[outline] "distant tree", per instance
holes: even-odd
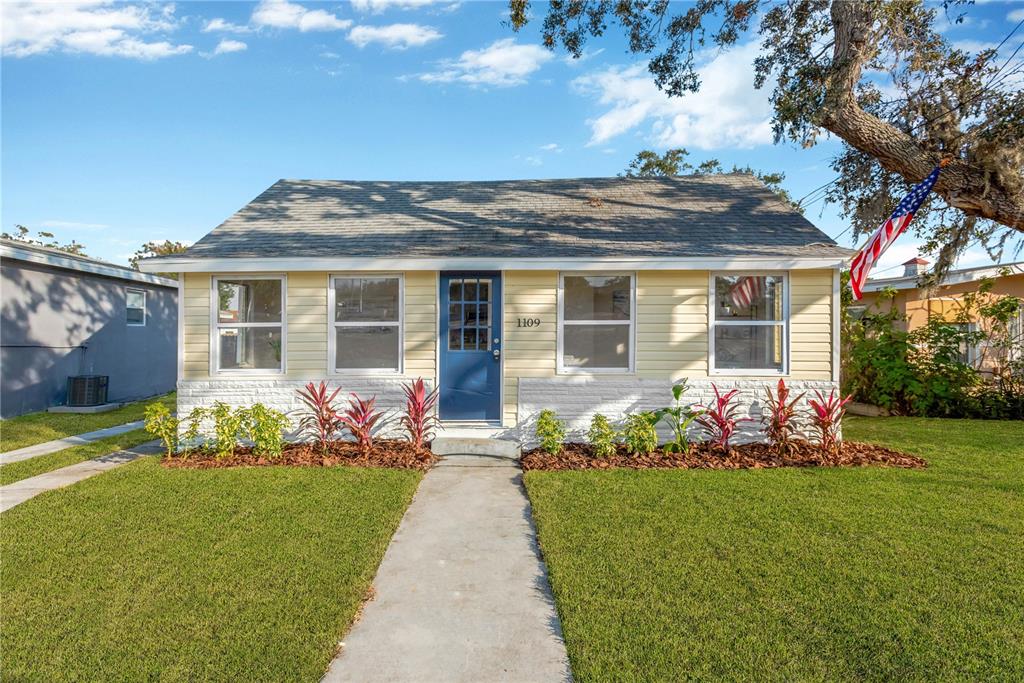
[[[5,232],[0,233],[0,237],[11,240],[33,245],[45,247],[80,256],[85,256],[85,246],[73,240],[69,243],[61,244],[57,241],[53,233],[42,231],[37,231],[38,239],[30,236],[31,231],[26,227],[16,223],[17,234],[13,234]]]
[[[184,253],[187,249],[187,245],[181,242],[177,241],[164,240],[163,242],[146,242],[130,259],[131,267],[135,270],[139,270],[138,263],[140,259],[146,258]],[[177,273],[160,273],[160,275],[176,279]]]
[[[660,155],[651,150],[643,150],[637,154],[627,167],[623,175],[627,177],[643,177],[674,176],[684,174],[703,175],[723,173],[724,170],[719,160],[712,158],[704,161],[695,166],[687,162],[688,151],[684,148],[673,148]],[[781,184],[785,178],[784,172],[762,172],[748,166],[742,167],[734,165],[731,172],[738,173],[747,173],[756,177],[785,202],[798,211],[804,211]]]

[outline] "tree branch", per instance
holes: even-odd
[[[872,26],[874,19],[870,3],[833,2],[831,8],[835,39],[831,72],[826,82],[825,96],[821,116],[821,125],[858,150],[873,157],[888,171],[898,174],[911,181],[919,181],[925,178],[939,161],[934,154],[921,148],[912,137],[884,121],[864,111],[857,102],[855,92],[863,67],[873,56]],[[1024,196],[1008,192],[983,170],[955,158],[943,171],[934,189],[950,205],[970,216],[990,219],[1024,233]]]

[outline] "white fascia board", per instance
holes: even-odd
[[[939,286],[949,286],[977,281],[986,278],[999,278],[1004,268],[1012,275],[1024,274],[1024,263],[1010,263],[980,268],[976,268],[950,272],[941,282]],[[866,292],[876,292],[890,288],[898,290],[918,288],[918,276],[894,278],[866,282],[862,290]]]
[[[667,258],[507,258],[448,257],[438,258],[385,258],[371,257],[349,258],[293,258],[283,257],[261,258],[189,258],[162,257],[140,260],[139,267],[146,272],[273,272],[318,271],[345,272],[349,271],[456,270],[726,270],[740,271],[749,270],[839,269],[845,266],[846,258],[820,258],[736,257],[718,258],[702,257]]]
[[[175,280],[152,275],[146,272],[139,272],[95,262],[62,257],[55,254],[43,253],[32,250],[22,249],[7,245],[0,245],[0,257],[104,276],[130,281],[163,286],[178,289],[178,284]],[[171,272],[166,269],[151,272]]]

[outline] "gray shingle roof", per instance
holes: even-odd
[[[842,257],[850,253],[781,201],[753,176],[742,174],[662,178],[601,178],[467,182],[424,182],[280,180],[190,248],[186,256],[206,258],[316,257],[633,257],[768,256],[791,257]]]

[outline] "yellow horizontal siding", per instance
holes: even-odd
[[[643,271],[637,274],[637,289],[635,339],[636,375],[645,378],[708,378],[708,338],[707,317],[709,278],[708,271]],[[558,273],[554,271],[505,271],[504,276],[503,350],[504,360],[504,390],[503,423],[512,427],[517,419],[518,377],[548,377],[556,375]],[[790,375],[796,379],[829,380],[832,373],[832,270],[791,271],[790,276]],[[313,378],[327,376],[328,272],[297,272],[288,274],[287,294],[288,348],[287,369],[289,378]],[[432,271],[405,272],[404,357],[406,377],[421,376],[436,382],[437,326],[437,273]],[[184,282],[184,370],[188,380],[209,377],[210,274],[187,273]],[[540,318],[539,327],[517,328],[517,318]],[[622,375],[599,375],[597,381]]]
[[[503,425],[510,428],[517,423],[518,377],[547,377],[556,375],[557,297],[558,273],[554,271],[505,271],[503,275],[504,299],[503,320],[504,388]],[[517,318],[540,318],[540,325],[529,328],[517,328]]]

